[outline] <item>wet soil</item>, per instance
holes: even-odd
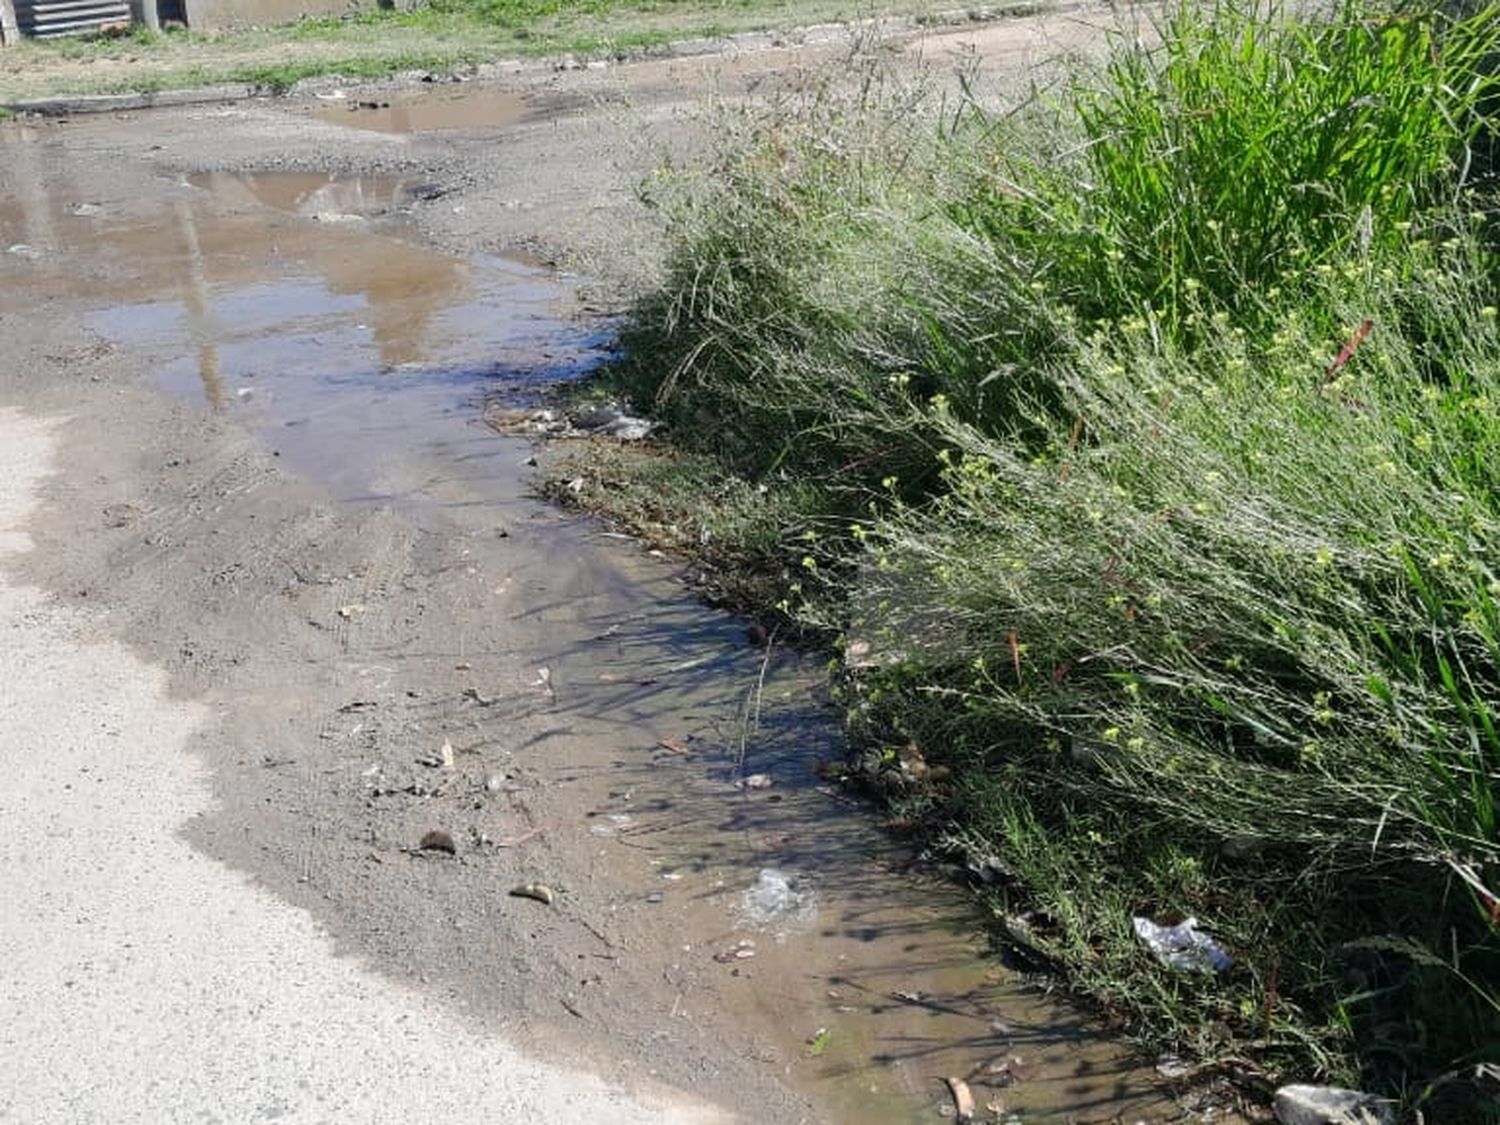
[[[213,706],[220,722],[198,749],[211,771],[221,808],[184,829],[194,844],[314,913],[352,957],[448,1002],[478,1023],[584,1059],[612,1079],[689,1088],[754,1121],[923,1121],[951,1108],[943,1078],[965,1077],[986,1120],[1168,1120],[1184,1111],[1119,1044],[985,954],[966,900],[881,834],[857,799],[819,779],[839,751],[817,660],[749,643],[743,624],[697,605],[689,573],[529,498],[531,447],[481,424],[485,398],[583,372],[606,351],[609,327],[543,259],[613,247],[619,270],[652,255],[652,229],[630,201],[630,173],[655,150],[696,145],[696,126],[671,114],[692,83],[666,69],[644,72],[603,106],[463,122],[437,140],[327,124],[323,104],[250,106],[6,128],[0,142],[1,401],[67,416],[68,471],[51,483],[29,575],[172,673],[175,690]],[[520,88],[476,94],[471,106],[537,104],[556,90]],[[408,121],[452,121],[457,109],[402,95]],[[528,882],[549,886],[550,905],[507,893]]]

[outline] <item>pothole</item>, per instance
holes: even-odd
[[[378,93],[339,93],[320,97],[312,116],[325,122],[351,128],[395,134],[503,127],[541,118],[567,108],[567,102],[494,89],[454,88],[439,87]]]

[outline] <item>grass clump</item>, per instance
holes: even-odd
[[[1364,1081],[1415,1106],[1500,1048],[1500,350],[1491,197],[1467,179],[1471,146],[1485,138],[1498,9],[1463,16],[1345,7],[1317,18],[1223,3],[1173,7],[1146,34],[1121,35],[1102,66],[1075,70],[1009,108],[981,105],[971,79],[957,101],[884,86],[872,71],[849,97],[825,89],[742,122],[712,167],[656,187],[675,240],[664,286],[638,306],[618,384],[665,420],[671,440],[796,516],[798,560],[781,565],[781,609],[841,635],[850,654],[842,684],[857,745],[875,750],[913,743],[952,772],[904,808],[950,848],[994,859],[1010,876],[995,898],[996,916],[1150,1044],[1195,1052],[1264,1077]],[[1185,975],[1158,964],[1131,933],[1131,917],[1198,918],[1236,957],[1229,972]]]
[[[1485,130],[1486,62],[1496,49],[1500,25],[1487,14],[1452,22],[1433,12],[1368,13],[1348,6],[1327,22],[1284,19],[1271,7],[1229,12],[1213,6],[1183,5],[1171,9],[1157,30],[1161,45],[1149,51],[1118,44],[1101,72],[1074,78],[1062,127],[1079,139],[1072,159],[1020,162],[961,206],[968,221],[1046,262],[1050,290],[1087,315],[1117,315],[1149,305],[1173,315],[1201,288],[1223,306],[1244,311],[1266,287],[1293,279],[1314,265],[1397,245],[1400,224],[1455,190],[1454,162]]]

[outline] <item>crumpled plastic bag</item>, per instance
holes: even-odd
[[[1223,972],[1231,966],[1233,960],[1213,939],[1199,929],[1197,919],[1191,917],[1174,926],[1160,925],[1145,917],[1135,916],[1132,920],[1135,933],[1160,962],[1178,971]]]

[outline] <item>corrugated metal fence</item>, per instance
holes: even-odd
[[[129,23],[132,15],[129,0],[14,0],[15,17],[22,35],[38,37],[49,37],[85,31],[105,25]]]

